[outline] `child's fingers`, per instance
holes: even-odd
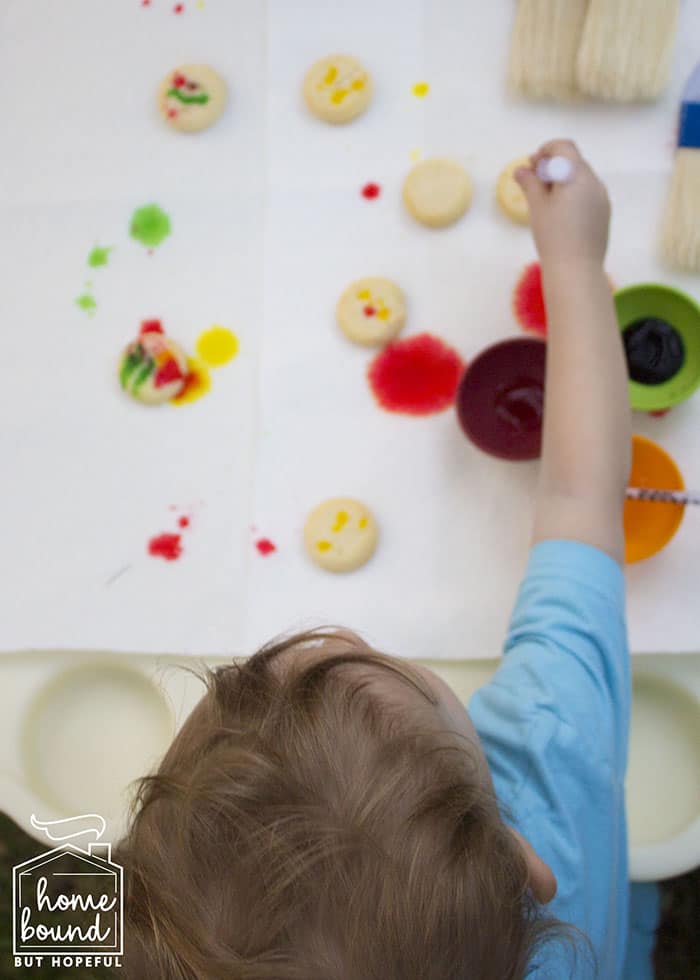
[[[536,161],[544,157],[563,156],[574,162],[583,163],[584,159],[576,143],[568,139],[554,139],[542,145],[535,155]]]
[[[546,196],[547,192],[545,185],[539,179],[533,169],[526,167],[520,167],[515,171],[514,176],[517,182],[523,190],[529,205],[535,205]]]

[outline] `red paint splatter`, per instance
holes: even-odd
[[[376,313],[376,309],[370,305],[366,305],[363,310],[365,317],[373,317]]]
[[[164,330],[161,321],[157,319],[142,321],[141,327],[139,333],[141,335],[152,333],[164,334]]]
[[[164,533],[151,539],[148,544],[148,551],[151,556],[160,557],[168,561],[178,560],[182,552],[182,542],[180,534]]]
[[[363,187],[361,192],[363,197],[369,200],[378,198],[381,192],[381,186],[375,182],[370,182]]]
[[[547,336],[547,317],[542,286],[541,265],[537,262],[533,262],[525,268],[515,288],[513,299],[513,310],[516,318],[523,329],[532,331],[542,336]]]
[[[185,86],[186,82],[186,78],[181,74],[176,74],[173,79],[173,85],[178,88]]]
[[[166,362],[157,372],[154,379],[154,386],[158,388],[175,381],[183,379],[185,377],[176,361],[172,359]]]
[[[373,359],[368,369],[368,382],[380,406],[389,411],[413,415],[427,415],[445,410],[454,402],[456,391],[465,365],[456,351],[437,338],[428,334],[421,335],[391,343]]]
[[[277,549],[275,544],[269,538],[262,538],[255,542],[255,547],[261,555],[266,556],[276,551]]]
[[[173,9],[175,14],[181,14],[184,10],[184,4],[180,3],[177,3],[174,7]]]
[[[151,2],[151,0],[141,0],[141,5],[142,7],[146,7],[150,6]]]
[[[648,413],[651,417],[660,418],[665,416],[672,410],[669,408],[665,409],[652,411]]]
[[[178,526],[182,528],[187,528],[190,524],[190,518],[186,516],[181,516],[178,520]]]

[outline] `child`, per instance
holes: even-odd
[[[130,830],[117,858],[126,866],[125,977],[213,980],[513,980],[524,977],[593,977],[614,980],[623,974],[628,898],[624,789],[631,693],[624,605],[622,510],[629,469],[631,436],[625,361],[604,266],[610,212],[606,191],[572,143],[555,140],[532,157],[564,155],[575,164],[569,185],[544,186],[529,167],[516,175],[529,201],[533,233],[541,260],[549,326],[544,434],[532,549],[497,674],[471,700],[468,713],[447,685],[428,669],[373,651],[347,630],[317,631],[273,643],[246,661],[216,670],[208,677],[208,691],[179,733],[156,774],[142,782]]]

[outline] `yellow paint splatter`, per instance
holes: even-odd
[[[369,300],[371,297],[371,293],[369,289],[363,289],[357,293],[357,298],[360,300]]]
[[[337,513],[335,522],[331,530],[335,533],[339,533],[347,523],[349,518],[347,512],[341,511]]]
[[[333,84],[336,79],[338,75],[338,69],[334,66],[329,67],[323,80],[323,84],[328,86]]]
[[[410,151],[410,159],[414,162],[419,161],[422,157],[422,150],[418,148],[415,148]]]
[[[200,335],[196,343],[196,351],[204,362],[211,367],[219,367],[231,361],[239,352],[239,342],[237,337],[233,332],[222,326],[215,325]]]
[[[424,98],[428,94],[430,90],[430,85],[426,82],[418,82],[413,85],[412,90],[413,95],[419,98]]]
[[[341,104],[345,99],[349,93],[347,89],[337,89],[331,96],[331,102],[337,105]]]
[[[391,312],[389,308],[383,307],[377,311],[377,316],[380,320],[385,321],[390,318]]]
[[[323,552],[330,550],[332,546],[330,542],[325,540],[322,540],[317,543],[317,547],[318,551]]]
[[[171,403],[177,405],[187,404],[196,401],[208,393],[211,388],[211,378],[207,365],[202,361],[196,358],[188,358],[188,376],[183,390],[175,397],[171,399]]]
[[[352,89],[356,91],[360,91],[364,89],[365,85],[365,81],[361,79],[356,79],[352,84]]]
[[[202,9],[206,6],[204,0],[197,0],[196,5],[197,8]]]
[[[359,519],[358,524],[359,528],[364,529],[368,526],[368,519],[367,517],[363,517]]]

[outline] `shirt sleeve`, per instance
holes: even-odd
[[[625,582],[622,568],[603,551],[575,541],[551,540],[534,545],[512,616],[501,663],[493,679],[473,696],[468,709],[486,754],[505,819],[520,831],[555,872],[559,891],[547,911],[583,930],[593,943],[599,976],[614,979],[622,973],[626,944],[628,882],[624,790],[627,759],[630,706],[630,669],[625,613]],[[553,962],[531,976],[566,976]],[[593,976],[593,972],[576,972],[575,976]]]

